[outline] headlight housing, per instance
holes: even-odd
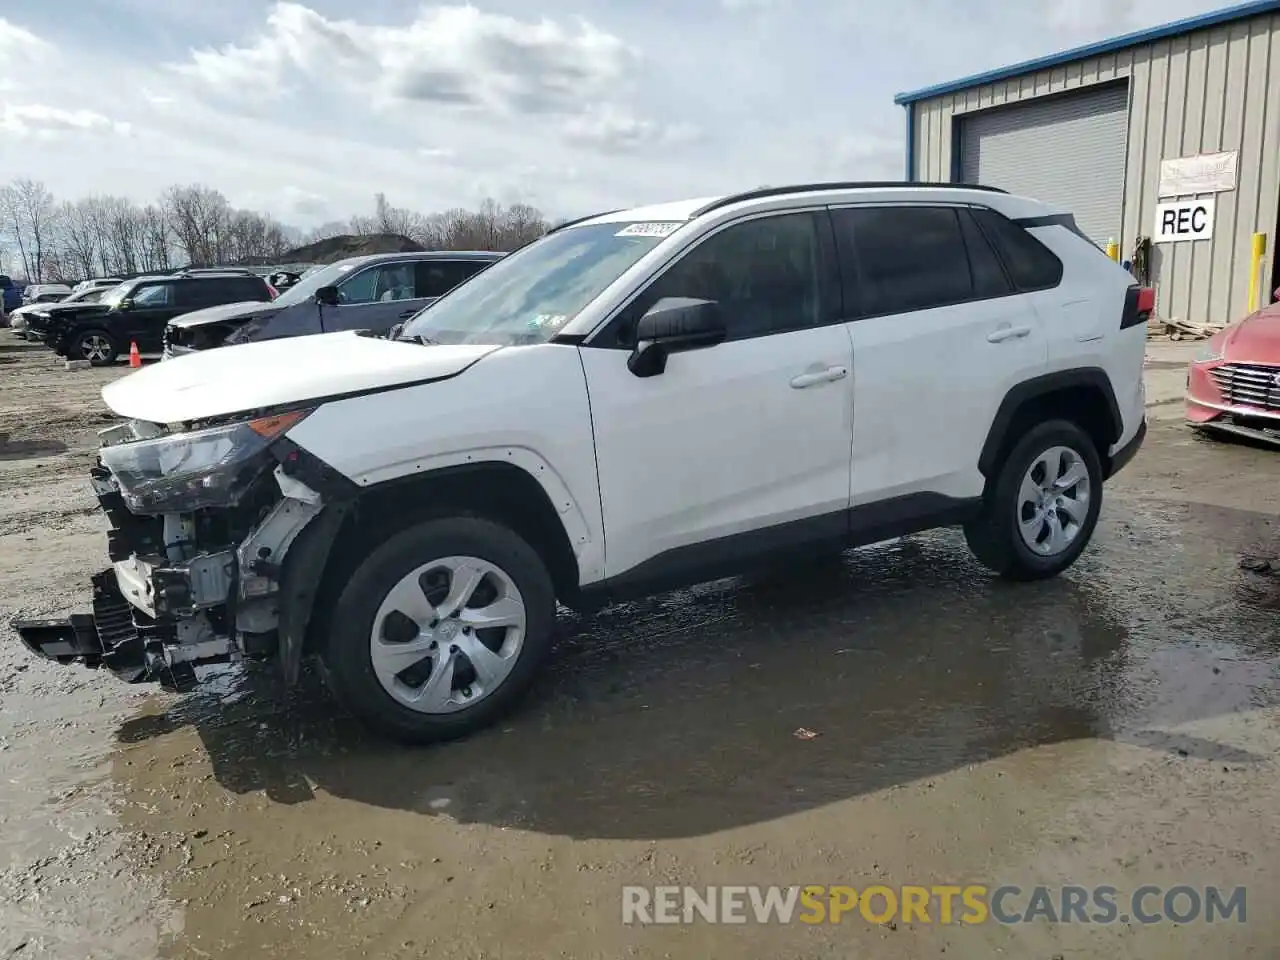
[[[257,320],[251,320],[238,326],[222,340],[224,345],[237,345],[248,342],[262,329],[264,322]]]
[[[113,473],[129,511],[143,515],[173,512],[189,512],[204,508],[233,506],[267,466],[266,447],[302,419],[311,411],[295,411],[248,421],[105,447],[101,450],[102,463]]]

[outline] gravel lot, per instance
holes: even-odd
[[[0,957],[547,958],[910,958],[926,956],[1060,958],[1276,956],[1280,802],[1277,783],[1280,578],[1241,567],[1241,559],[1275,554],[1279,452],[1194,439],[1177,419],[1188,344],[1153,344],[1148,380],[1153,426],[1143,452],[1110,487],[1094,546],[1068,575],[1052,583],[1012,587],[985,576],[952,530],[903,539],[764,583],[724,582],[607,610],[586,622],[564,621],[554,663],[526,706],[501,727],[443,749],[403,750],[370,739],[337,711],[311,676],[286,700],[268,671],[227,670],[184,699],[36,660],[20,646],[7,621],[84,608],[88,575],[106,565],[103,526],[84,481],[98,430],[110,420],[97,391],[127,369],[64,372],[49,353],[0,331],[0,871]],[[841,925],[623,926],[623,884],[876,884],[978,883],[1247,886],[1247,923],[876,925],[850,914]]]

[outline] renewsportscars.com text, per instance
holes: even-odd
[[[622,889],[622,919],[624,924],[790,924],[836,924],[849,921],[883,924],[892,921],[909,924],[1059,923],[1124,924],[1246,922],[1246,888],[1144,885],[1125,893],[1112,886],[1035,886],[962,884],[849,887],[844,885],[661,887],[627,886]]]

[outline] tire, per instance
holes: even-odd
[[[437,742],[464,737],[496,721],[525,694],[550,649],[555,621],[555,593],[550,574],[536,551],[511,529],[477,516],[456,516],[426,520],[394,536],[372,550],[359,565],[337,599],[321,659],[330,688],[341,703],[371,730],[407,745]],[[472,596],[480,607],[462,618],[498,609],[489,594],[507,601],[502,611],[523,607],[523,627],[471,628],[436,605],[462,581],[458,569],[485,570]],[[389,596],[398,587],[402,606],[416,607],[416,615],[410,620]],[[491,676],[507,671],[489,690],[482,668]],[[484,642],[488,653],[482,666],[472,662],[483,653],[477,643]],[[429,639],[437,644],[431,651],[419,650]],[[506,641],[495,653],[486,645]],[[417,695],[418,709],[406,704]],[[419,598],[428,598],[425,606],[417,606]],[[438,674],[442,685],[431,687]],[[502,656],[509,645],[515,652]]]
[[[1026,431],[1008,453],[995,476],[989,479],[980,516],[964,526],[966,539],[973,554],[992,571],[1010,580],[1028,581],[1052,578],[1072,565],[1088,545],[1097,522],[1102,500],[1103,477],[1100,457],[1092,440],[1079,426],[1065,419],[1039,423]],[[1044,459],[1053,451],[1066,451],[1048,459],[1057,459],[1053,470],[1064,471],[1079,464],[1084,473],[1064,474],[1063,480],[1079,475],[1088,485],[1056,486],[1062,495],[1050,499],[1045,510],[1027,500],[1031,487],[1024,487],[1024,479],[1035,485],[1050,463]],[[1054,517],[1060,530],[1069,537],[1066,543],[1055,542]],[[1040,538],[1040,549],[1033,549],[1023,532],[1024,527],[1032,539]]]
[[[114,364],[119,355],[119,349],[113,337],[103,329],[89,329],[81,331],[73,336],[67,350],[67,358],[74,360],[89,360],[93,366],[106,366]]]

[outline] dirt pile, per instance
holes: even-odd
[[[324,239],[289,251],[279,258],[279,262],[328,264],[351,257],[379,254],[421,251],[423,247],[406,236],[395,234],[373,234],[369,235],[343,235]]]

